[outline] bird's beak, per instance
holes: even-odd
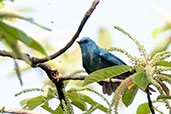
[[[78,44],[80,44],[80,41],[77,41]]]

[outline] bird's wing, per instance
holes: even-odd
[[[100,58],[108,62],[113,65],[126,65],[123,61],[114,55],[106,51],[105,51],[101,48],[100,47],[98,52],[100,53],[98,54]]]

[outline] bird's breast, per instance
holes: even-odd
[[[85,54],[87,55],[83,56],[83,63],[84,67],[83,65],[84,68],[89,70],[89,72],[93,72],[102,68],[104,68],[105,63],[103,63],[102,59],[96,54]]]

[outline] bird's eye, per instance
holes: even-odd
[[[81,44],[88,43],[88,40],[83,40],[85,41],[80,42]]]

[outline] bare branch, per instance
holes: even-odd
[[[58,69],[55,69],[48,64],[44,63],[57,57],[64,53],[67,49],[71,47],[71,46],[74,42],[79,36],[79,35],[81,32],[85,24],[89,18],[91,14],[92,14],[96,7],[99,2],[99,0],[94,0],[93,4],[91,6],[88,11],[87,11],[78,28],[76,32],[70,41],[61,49],[55,53],[49,56],[49,59],[48,57],[40,58],[32,57],[28,54],[24,54],[24,52],[21,57],[18,57],[14,59],[24,60],[23,59],[22,57],[26,57],[26,58],[30,60],[32,64],[30,65],[33,67],[39,67],[45,71],[50,79],[56,86],[58,92],[59,98],[59,99],[62,103],[62,99],[67,103],[63,92],[62,90],[64,87],[63,80],[68,80],[67,79],[66,77],[63,77],[63,79],[60,77],[59,78],[59,74],[57,70]],[[4,50],[0,50],[0,56],[9,57],[14,58],[14,57],[14,53],[12,52],[8,52]],[[77,79],[82,79],[83,81],[83,78],[79,78]],[[61,102],[61,107],[63,108],[62,104]],[[31,114],[30,112],[29,114]]]
[[[48,64],[46,63],[41,63],[37,64],[37,67],[39,67],[44,70],[47,74],[50,80],[55,84],[57,91],[59,97],[60,103],[61,108],[63,109],[62,100],[64,100],[66,105],[67,103],[67,101],[64,94],[62,90],[64,88],[64,84],[63,81],[58,78],[59,76],[59,75],[58,71]]]
[[[5,57],[9,57],[13,58],[14,57],[14,53],[5,51],[6,50],[0,50],[0,55]],[[22,60],[22,58],[21,57],[17,57],[17,59]]]
[[[33,66],[36,66],[36,64],[41,63],[47,62],[48,61],[54,59],[64,53],[67,49],[71,47],[74,42],[79,36],[85,24],[95,9],[98,4],[100,0],[94,0],[93,4],[91,6],[87,12],[86,13],[79,26],[76,32],[70,41],[61,49],[55,53],[51,55],[48,57],[41,58],[31,57],[27,54],[23,54],[23,56],[27,57],[32,63]],[[0,50],[0,55],[3,56],[7,56],[13,58],[13,53],[7,53],[6,51],[2,50],[1,52]],[[18,57],[16,58],[22,60],[22,58],[20,57]]]
[[[79,36],[85,24],[89,18],[91,14],[92,14],[99,2],[99,0],[94,0],[93,4],[92,5],[86,13],[79,26],[76,32],[72,38],[65,46],[66,47],[64,47],[55,53],[49,56],[49,58],[46,57],[42,58],[36,58],[33,62],[32,60],[33,64],[41,63],[44,63],[45,62],[53,59],[59,56],[64,53],[67,49],[71,47],[74,42]]]
[[[19,109],[6,109],[5,107],[4,112],[4,113],[8,113],[19,114],[48,114],[46,113],[36,112],[31,110]],[[1,112],[3,108],[0,108],[0,112]]]
[[[70,75],[66,76],[58,76],[57,80],[58,79],[59,80],[83,80],[88,76],[80,75]],[[112,79],[106,79],[102,81],[105,82],[113,82],[113,83],[117,82],[121,82],[124,80],[120,79],[114,79],[110,78]]]

